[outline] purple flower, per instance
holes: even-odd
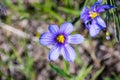
[[[104,12],[107,10],[112,9],[110,8],[114,8],[115,7],[110,5],[104,4],[102,4],[102,0],[97,0],[99,1],[95,2],[93,6],[89,9],[87,8],[89,7],[85,7],[82,12],[80,16],[81,20],[82,18],[84,22],[86,27],[87,28],[89,32],[91,37],[95,37],[100,31],[101,30],[105,30],[106,29],[106,25],[102,18],[99,16],[99,13]]]
[[[67,43],[75,44],[79,44],[83,42],[84,41],[84,37],[83,36],[79,34],[71,35],[70,34],[73,30],[73,25],[71,23],[67,22],[63,23],[60,27],[60,30],[58,26],[54,24],[50,25],[49,26],[49,32],[43,33],[40,38],[40,44],[44,46],[54,45],[52,49],[50,50],[49,55],[49,59],[50,61],[54,61],[59,57],[60,53],[60,51],[65,59],[66,60],[69,62],[75,61],[74,60],[76,56],[76,54],[73,48]]]
[[[7,15],[6,9],[0,2],[0,17],[4,17],[3,18]]]

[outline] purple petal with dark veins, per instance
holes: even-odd
[[[50,61],[54,61],[58,58],[60,54],[61,48],[57,43],[50,51],[49,53],[49,57],[48,57]]]
[[[71,33],[73,30],[73,26],[70,22],[67,22],[63,23],[60,27],[60,31],[58,32],[62,33],[67,34],[67,35]]]
[[[104,4],[106,5],[101,5],[97,7],[96,8],[96,12],[100,13],[101,12],[105,12],[105,11],[116,7],[109,5]]]
[[[74,34],[76,35],[72,35],[68,36],[68,43],[75,44],[79,44],[83,42],[84,42],[84,37],[83,36],[79,34]]]
[[[86,24],[87,27],[89,31],[90,36],[93,37],[94,37],[99,34],[99,33],[101,29],[98,25],[97,25],[95,20],[94,20],[90,23],[92,24]]]
[[[54,38],[54,37],[51,33],[47,32],[45,33],[44,33],[41,35],[39,40],[41,45],[46,46],[51,45],[55,43]]]
[[[73,48],[68,44],[67,44],[62,48],[62,52],[64,59],[68,61],[69,62],[73,62],[75,60],[76,56],[76,54]]]
[[[99,16],[97,17],[96,17],[95,21],[96,19],[96,23],[103,31],[106,27],[106,25],[103,19]]]
[[[48,28],[50,32],[51,33],[55,35],[59,32],[59,29],[57,25],[53,24],[51,24],[51,26],[50,24]]]

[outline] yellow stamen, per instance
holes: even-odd
[[[59,35],[56,40],[60,43],[64,43],[65,40],[64,35]]]
[[[93,19],[98,16],[98,13],[96,12],[89,12],[91,18]]]

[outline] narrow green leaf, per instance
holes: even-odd
[[[80,15],[80,11],[75,10],[63,7],[61,7],[57,8],[61,11],[66,12],[64,13],[72,14],[77,16]]]
[[[83,66],[81,70],[79,71],[78,76],[76,76],[75,80],[85,80],[85,79],[87,76],[91,71],[92,70],[92,66],[91,66],[87,68],[87,66]]]
[[[103,67],[99,69],[93,76],[91,80],[96,80],[99,75],[101,74],[104,69],[104,67]]]
[[[64,77],[71,78],[72,76],[68,74],[62,69],[61,70],[58,66],[51,64],[49,64],[52,70],[53,70],[60,75]]]

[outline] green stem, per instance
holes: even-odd
[[[115,8],[112,13],[113,13],[114,20],[115,26],[115,36],[117,41],[120,42],[120,34],[119,36],[120,32],[119,29],[120,31],[120,25],[119,21],[120,23],[119,17],[117,12],[118,12],[117,8]],[[115,0],[110,0],[110,3],[116,7],[116,5]]]

